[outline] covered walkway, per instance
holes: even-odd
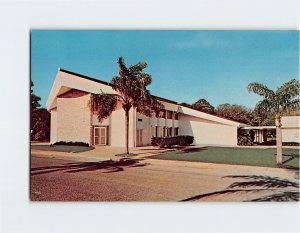
[[[276,126],[248,126],[246,127],[242,127],[241,130],[245,130],[249,131],[250,135],[253,134],[254,140],[253,142],[257,144],[259,144],[267,142],[270,140],[276,140],[274,139],[276,138],[271,135],[275,135]]]

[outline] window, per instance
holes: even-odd
[[[161,118],[165,118],[166,116],[166,111],[165,110],[161,110],[159,114],[160,119]]]
[[[172,111],[167,111],[167,119],[172,119],[173,113]]]
[[[156,112],[152,110],[151,112],[151,116],[152,118],[157,117],[156,114]]]
[[[174,129],[174,136],[178,136],[179,132],[179,128],[177,127],[175,128]]]
[[[176,111],[174,114],[174,119],[177,120],[178,120],[178,115],[179,115]]]
[[[159,137],[165,137],[165,127],[159,127]]]
[[[155,126],[151,126],[151,137],[156,137],[156,127]]]
[[[167,136],[170,137],[172,136],[172,128],[170,127],[168,128],[167,129]]]

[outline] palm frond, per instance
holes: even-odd
[[[270,112],[273,111],[274,107],[274,102],[273,102],[268,99],[264,99],[260,101],[256,104],[255,109],[255,111],[260,115],[265,115],[265,114]]]
[[[136,74],[140,72],[147,67],[147,63],[145,62],[140,62],[136,64],[129,67],[128,70],[131,72]]]
[[[300,110],[300,99],[298,98],[296,99],[294,99],[289,101],[283,105],[282,112],[285,113],[287,112]]]
[[[122,102],[126,102],[126,101],[123,96],[118,94],[112,93],[104,93],[101,89],[101,93],[100,94],[108,96],[111,96],[112,98],[116,98],[116,99],[121,101]]]
[[[274,99],[275,95],[274,91],[273,91],[266,86],[260,83],[254,82],[249,84],[248,84],[247,88],[249,92],[252,92],[261,96],[265,98],[272,99]]]
[[[110,116],[111,113],[116,109],[118,101],[118,98],[121,96],[114,94],[109,94],[101,93],[99,94],[94,94],[93,97],[93,113],[94,111],[97,115],[100,122]]]
[[[285,83],[280,87],[278,89],[276,92],[276,95],[279,102],[283,103],[287,103],[296,97],[300,97],[299,96],[300,85],[299,80],[293,79],[292,80]]]
[[[300,85],[299,80],[293,79],[285,83],[277,89],[276,94],[281,93],[281,92],[284,93],[288,92],[293,93],[296,95],[299,95],[299,87]]]

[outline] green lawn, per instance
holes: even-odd
[[[65,145],[55,145],[50,147],[49,145],[31,145],[31,149],[41,150],[52,151],[69,152],[76,152],[74,153],[88,151],[94,149],[94,147],[77,146]]]
[[[186,161],[205,162],[214,163],[231,164],[242,165],[259,166],[266,167],[276,167],[276,149],[272,148],[267,149],[251,148],[236,148],[214,147],[206,147],[202,148],[192,148],[184,150],[168,153],[159,154],[159,155],[150,156],[150,158],[157,159],[173,160]],[[283,149],[283,160],[286,167],[299,168],[299,149]]]

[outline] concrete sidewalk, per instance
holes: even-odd
[[[68,160],[91,161],[96,161],[115,160],[119,160],[123,156],[117,156],[125,153],[125,149],[121,147],[101,146],[95,146],[95,149],[87,151],[81,152],[67,152],[51,151],[31,149],[31,154],[49,156],[56,158],[64,159]],[[175,151],[177,149],[170,149],[160,148],[149,146],[146,147],[130,148],[130,153],[132,153],[134,158],[144,158],[144,157],[171,151]]]
[[[185,168],[189,167],[190,168],[204,169],[211,174],[220,175],[224,175],[228,170],[232,174],[249,175],[258,174],[262,175],[279,176],[285,176],[291,173],[290,170],[279,168],[238,165],[223,164],[200,162],[179,161],[173,160],[162,160],[147,158],[149,156],[166,152],[174,151],[177,149],[162,149],[148,146],[146,147],[131,148],[129,152],[135,154],[127,158],[136,159],[141,159],[155,165],[164,166],[169,169],[172,169],[172,167],[176,167],[175,169]],[[65,160],[79,161],[84,162],[98,162],[111,160],[116,161],[120,161],[123,157],[117,155],[125,153],[124,148],[117,147],[103,146],[99,146],[92,150],[78,153],[52,151],[32,150],[31,154],[35,156],[41,156]]]

